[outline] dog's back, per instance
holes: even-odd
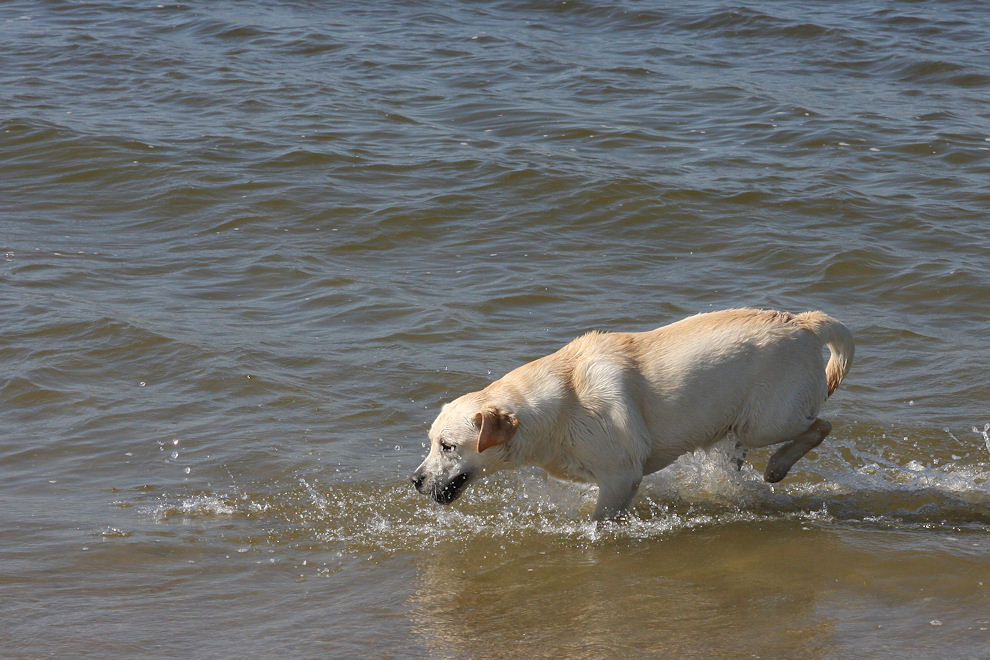
[[[652,448],[650,468],[660,469],[686,451],[709,446],[731,432],[745,446],[758,447],[788,440],[806,429],[816,418],[821,406],[841,381],[851,365],[853,346],[851,334],[841,323],[818,311],[795,315],[768,310],[736,309],[697,315],[649,332],[627,335],[643,383],[631,394],[643,402],[639,405]],[[826,367],[822,347],[828,345],[833,353]]]

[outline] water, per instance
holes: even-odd
[[[674,8],[652,3],[510,2],[474,3],[218,3],[8,2],[0,6],[0,257],[3,369],[0,373],[0,650],[4,656],[505,657],[989,657],[990,644],[990,266],[990,14],[977,2],[776,4],[752,7],[701,2]],[[823,413],[835,426],[831,437],[775,487],[761,481],[766,451],[736,473],[725,448],[691,456],[645,481],[628,522],[598,528],[588,523],[595,491],[524,470],[478,483],[448,509],[432,505],[403,481],[423,456],[426,429],[442,402],[475,388],[591,329],[645,330],[695,312],[742,305],[824,310],[845,322],[857,336],[857,363]]]

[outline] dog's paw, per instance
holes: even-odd
[[[780,465],[771,460],[766,469],[764,475],[765,481],[769,483],[776,483],[785,478],[791,466],[789,465]]]
[[[730,458],[732,464],[735,465],[737,471],[741,471],[745,463],[748,453],[748,449],[739,442],[737,442],[735,446],[733,454]]]

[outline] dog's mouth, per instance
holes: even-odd
[[[468,472],[463,472],[451,478],[442,485],[435,483],[431,493],[434,500],[441,504],[448,504],[455,500],[461,493],[463,489],[471,479],[471,474]]]

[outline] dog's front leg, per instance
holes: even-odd
[[[625,512],[637,490],[642,478],[642,471],[634,471],[612,476],[599,482],[599,495],[593,517],[595,521],[611,520],[620,516]]]

